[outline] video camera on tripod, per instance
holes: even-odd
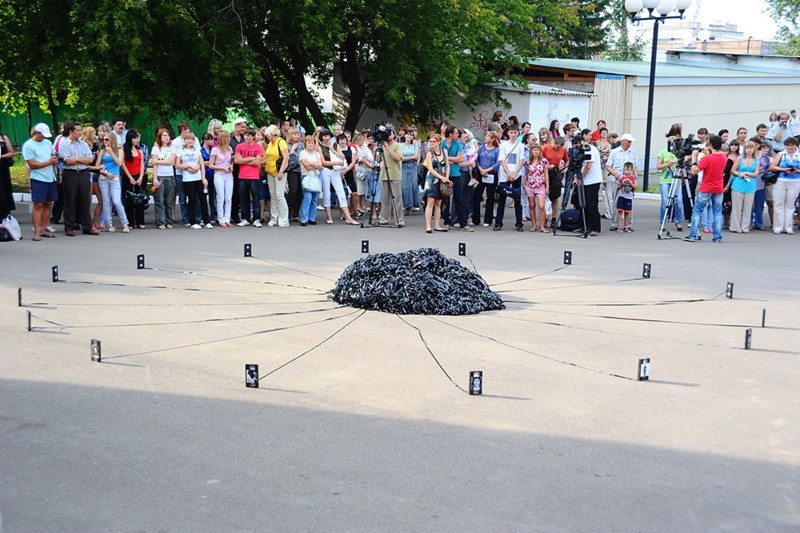
[[[702,141],[694,139],[693,134],[689,134],[687,138],[674,138],[669,140],[667,144],[667,148],[677,159],[679,168],[683,167],[684,161],[687,157],[690,157],[694,150],[700,149],[703,145]]]
[[[568,159],[569,157],[568,170],[578,173],[582,171],[584,163],[591,149],[587,144],[583,144],[583,139],[573,140],[573,146],[568,151]]]
[[[374,126],[370,131],[369,134],[374,140],[376,147],[376,154],[378,153],[382,154],[384,144],[388,141],[393,128],[391,124],[386,121],[382,121]]]

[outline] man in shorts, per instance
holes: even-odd
[[[51,238],[55,235],[46,232],[46,228],[49,223],[50,211],[52,204],[58,197],[54,167],[59,163],[50,139],[52,135],[48,126],[43,123],[37,123],[31,131],[31,137],[22,147],[23,157],[30,170],[31,199],[33,203],[32,220],[34,236],[33,241],[41,241],[43,237]]]

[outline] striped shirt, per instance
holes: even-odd
[[[86,142],[81,139],[73,142],[69,137],[65,137],[60,140],[58,155],[65,160],[71,157],[77,157],[93,159],[91,150]],[[87,168],[87,164],[68,165],[64,164],[63,168],[73,170],[83,170]]]

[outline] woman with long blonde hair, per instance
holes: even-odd
[[[231,220],[232,199],[233,191],[233,152],[231,148],[230,137],[230,133],[224,130],[220,131],[217,139],[218,143],[212,149],[209,161],[209,166],[214,172],[214,187],[216,195],[216,208],[218,220],[220,227],[232,227]]]

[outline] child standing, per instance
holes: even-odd
[[[630,221],[631,221],[632,202],[636,185],[633,163],[628,162],[623,165],[623,173],[617,181],[618,194],[617,205],[617,233],[627,233],[631,231]]]
[[[531,233],[536,231],[536,221],[535,210],[538,209],[538,213],[540,229],[542,233],[549,233],[546,224],[545,199],[549,193],[548,166],[548,162],[542,156],[542,151],[540,145],[534,144],[530,146],[530,154],[526,164],[524,188],[530,208]]]

